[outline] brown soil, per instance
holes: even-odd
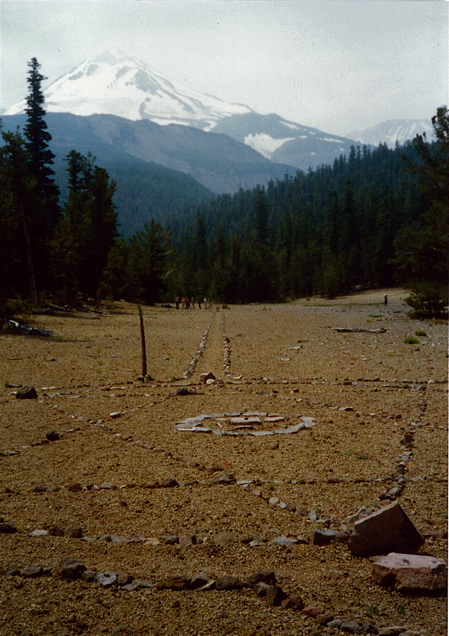
[[[35,318],[34,325],[52,330],[51,338],[10,335],[0,336],[0,515],[19,530],[16,534],[0,534],[0,634],[47,635],[97,634],[222,635],[226,634],[280,636],[337,633],[298,611],[270,607],[250,589],[206,592],[145,589],[129,592],[79,580],[68,582],[49,575],[35,579],[8,575],[8,571],[33,566],[52,568],[64,557],[74,558],[96,572],[122,572],[155,584],[171,576],[189,577],[203,570],[212,579],[229,573],[242,579],[259,570],[272,570],[285,593],[301,595],[306,605],[320,605],[326,614],[345,620],[369,621],[378,629],[396,624],[427,635],[446,634],[446,597],[406,596],[373,583],[371,560],[352,557],[345,543],[319,547],[309,542],[286,547],[271,544],[273,537],[310,538],[313,530],[328,525],[336,529],[363,505],[374,508],[387,502],[378,496],[393,487],[405,432],[414,424],[413,452],[405,473],[406,484],[398,500],[421,534],[434,530],[419,552],[446,559],[447,495],[447,324],[409,319],[402,290],[384,290],[334,301],[311,299],[284,305],[259,305],[190,310],[144,307],[149,372],[155,381],[137,381],[141,366],[137,307],[120,302],[99,314],[84,312]],[[314,417],[315,427],[292,434],[230,436],[179,431],[174,426],[182,420],[204,414],[220,415],[252,411],[282,415],[285,421],[254,424],[255,429],[273,430],[299,423],[302,417]],[[31,530],[79,527],[91,541],[60,536],[29,536]],[[198,545],[156,545],[163,536],[196,536]],[[36,387],[38,400],[16,400],[13,388],[24,384]],[[235,428],[229,418],[204,421],[220,433]],[[190,377],[184,377],[206,333],[206,345]],[[213,543],[219,532],[231,532],[237,541],[221,546]],[[199,374],[211,371],[219,380],[209,386],[199,383]],[[41,444],[50,429],[60,433],[61,439]],[[225,474],[231,474],[246,484],[217,482]],[[147,487],[174,478],[178,487]],[[403,342],[421,329],[418,346]],[[114,535],[123,541],[99,541],[103,535]],[[286,509],[268,501],[273,497],[289,505]],[[78,482],[83,489],[72,493],[67,486]],[[176,394],[183,385],[189,389],[189,395]],[[248,544],[255,535],[263,545]],[[337,327],[364,331],[338,332]]]

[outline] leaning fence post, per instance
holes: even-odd
[[[137,305],[138,310],[139,314],[140,324],[141,344],[142,362],[142,375],[144,379],[147,375],[147,364],[146,353],[145,334],[143,316],[141,306]]]

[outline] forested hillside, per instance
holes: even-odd
[[[407,145],[389,150],[385,144],[375,149],[352,147],[348,156],[336,159],[333,164],[312,170],[229,195],[220,195],[173,215],[168,209],[164,222],[155,220],[152,208],[158,179],[148,181],[148,199],[134,201],[137,213],[153,219],[128,239],[120,238],[116,202],[122,194],[104,166],[98,166],[90,152],[71,151],[64,157],[67,175],[66,198],[61,198],[54,170],[55,156],[50,147],[51,137],[46,124],[39,64],[35,57],[29,64],[26,122],[22,133],[3,130],[0,151],[0,311],[4,318],[8,313],[8,299],[25,298],[36,304],[50,297],[60,303],[76,304],[80,298],[119,298],[148,303],[172,301],[176,296],[205,297],[224,302],[274,302],[317,294],[330,297],[362,289],[404,284],[412,290],[410,303],[420,316],[443,313],[447,304],[447,257],[449,170],[449,117],[447,107],[440,107],[432,120],[436,141],[430,144],[420,135]],[[177,189],[177,182],[164,182],[165,200]],[[173,195],[173,208],[179,206],[179,196]],[[127,176],[127,186],[132,187],[132,178]],[[134,178],[141,178],[137,165]]]
[[[418,230],[430,199],[420,190],[418,177],[407,170],[405,157],[412,163],[419,160],[418,153],[412,144],[390,150],[383,144],[373,151],[353,148],[349,157],[342,157],[329,166],[271,183],[266,187],[215,198],[211,205],[197,208],[195,222],[176,229],[174,240],[178,255],[179,288],[206,293],[230,302],[274,301],[306,296],[316,293],[330,297],[363,288],[380,287],[406,283],[410,273],[404,269],[403,252],[410,248],[404,242],[405,228]]]

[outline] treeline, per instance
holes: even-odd
[[[384,144],[373,150],[368,148],[352,148],[349,156],[337,158],[333,164],[249,190],[241,190],[235,194],[216,196],[210,203],[197,206],[166,229],[153,221],[129,241],[118,241],[105,274],[105,284],[117,297],[142,298],[147,302],[172,300],[177,296],[209,297],[226,303],[273,302],[319,294],[330,298],[362,289],[404,285],[412,289],[411,304],[421,315],[442,313],[447,303],[447,236],[449,177],[449,120],[446,107],[441,107],[433,119],[437,142],[429,144],[420,136],[412,142],[390,149]]]
[[[426,203],[418,188],[417,178],[404,172],[404,154],[413,162],[417,159],[416,149],[411,144],[390,150],[383,144],[376,150],[353,148],[349,157],[342,156],[331,166],[326,166],[260,187],[215,198],[211,205],[197,208],[195,223],[186,224],[174,236],[181,278],[180,284],[185,288],[202,290],[227,302],[275,301],[318,294],[331,297],[361,288],[388,286],[404,281],[397,257],[397,240],[402,228],[418,223]]]
[[[55,157],[49,148],[50,137],[46,125],[39,63],[34,57],[29,64],[27,108],[23,133],[2,131],[3,145],[0,149],[0,310],[6,317],[6,298],[23,297],[37,303],[50,296],[58,303],[75,304],[80,297],[96,299],[110,298],[149,303],[172,301],[177,296],[203,296],[223,302],[274,302],[317,294],[332,297],[359,289],[409,284],[415,308],[422,313],[441,311],[447,302],[447,234],[449,178],[449,120],[447,107],[439,108],[433,120],[436,142],[429,145],[422,136],[402,147],[352,148],[349,156],[336,159],[334,164],[248,190],[213,198],[170,219],[170,226],[152,220],[128,240],[119,236],[115,206],[116,184],[90,154],[84,156],[73,149],[67,156],[67,195],[62,208],[52,166]]]
[[[436,142],[429,144],[421,135],[410,143],[390,149],[384,143],[374,150],[367,148],[352,148],[348,157],[342,156],[333,164],[249,190],[215,197],[210,203],[197,206],[168,229],[153,223],[121,249],[122,256],[128,255],[129,267],[123,259],[125,277],[116,279],[114,287],[128,297],[137,291],[127,281],[136,279],[134,257],[138,246],[142,253],[153,254],[146,264],[146,274],[140,279],[150,282],[143,297],[147,300],[171,300],[178,295],[204,296],[228,303],[251,302],[273,302],[319,294],[330,298],[360,289],[405,285],[412,291],[410,304],[422,315],[442,313],[447,304],[449,168],[449,120],[447,108],[441,106],[433,120]]]

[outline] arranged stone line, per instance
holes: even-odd
[[[302,416],[299,419],[303,420],[298,424],[293,425],[286,428],[279,428],[270,430],[264,429],[254,430],[254,426],[265,424],[273,424],[287,421],[286,418],[277,414],[270,414],[267,412],[232,412],[234,413],[212,414],[204,414],[194,417],[187,418],[175,424],[175,429],[179,431],[192,432],[212,433],[219,436],[265,436],[275,434],[294,434],[301,430],[312,428],[315,424],[315,418]],[[208,420],[219,428],[205,427],[203,422]],[[232,430],[227,430],[222,427],[227,424],[236,427]]]
[[[407,483],[406,475],[408,470],[408,463],[411,459],[413,455],[414,445],[414,436],[417,428],[423,426],[421,421],[428,406],[422,397],[418,406],[419,410],[418,415],[406,430],[404,436],[401,441],[401,453],[397,459],[398,463],[395,467],[396,473],[394,477],[396,484],[393,488],[388,491],[384,492],[379,495],[379,499],[392,501],[402,495]]]
[[[231,376],[231,347],[230,340],[226,333],[225,315],[223,311],[221,315],[222,321],[223,340],[224,346],[224,372],[226,376]]]
[[[396,475],[393,477],[373,479],[369,478],[365,479],[357,478],[352,480],[347,478],[340,479],[332,478],[322,482],[315,480],[300,480],[286,481],[281,483],[302,484],[310,484],[325,483],[329,484],[348,483],[397,482],[395,486],[388,491],[382,493],[378,498],[392,501],[402,494],[408,480],[405,476],[407,464],[411,457],[413,449],[413,438],[416,428],[412,428],[407,430],[403,440],[403,452],[398,458],[399,462],[396,468]],[[166,456],[187,466],[192,464],[179,458],[173,458],[171,452],[156,448],[140,440],[135,441],[131,436],[123,437],[122,433],[115,433],[111,427],[103,423],[103,420],[94,421],[89,419],[87,423],[100,427],[124,441],[132,442],[142,447],[155,452],[164,452]],[[60,433],[49,431],[58,437],[52,439],[47,434],[47,439],[36,442],[31,445],[22,447],[18,450],[0,452],[0,456],[6,457],[18,454],[31,446],[37,446],[46,444],[62,435],[82,430],[77,427]],[[122,415],[127,412],[131,412],[143,408],[147,408],[163,402],[173,396],[173,394],[144,405],[140,405],[129,411],[109,414],[113,419]],[[273,505],[295,512],[296,507],[278,500],[274,497],[268,501]],[[411,426],[422,426],[419,421],[423,416],[426,409],[425,403],[423,403],[418,416]],[[251,481],[241,482],[246,490],[263,497],[262,491],[257,489],[253,491],[250,486]],[[85,421],[83,417],[73,415],[61,409],[57,410],[73,419]],[[187,418],[187,424],[198,424],[198,422],[188,422],[197,418]],[[207,466],[201,467],[197,463],[196,468],[203,468],[207,470]],[[282,433],[289,429],[281,429]],[[447,481],[446,478],[438,481]],[[407,382],[415,384],[412,380]],[[203,416],[207,419],[210,416]],[[202,429],[199,425],[198,430]]]
[[[107,489],[114,490],[118,488],[163,488],[181,486],[190,486],[203,485],[203,486],[236,484],[242,486],[244,490],[265,500],[270,504],[293,513],[305,515],[309,512],[303,508],[297,509],[295,505],[285,503],[278,498],[265,496],[263,490],[259,487],[264,485],[259,479],[238,481],[233,474],[224,473],[220,478],[208,480],[202,483],[195,480],[180,482],[174,479],[167,479],[162,482],[154,482],[138,486],[137,484],[126,484],[119,487],[111,483],[104,483],[99,486],[93,485],[84,488],[78,483],[66,485],[67,489],[74,492],[79,492],[86,489],[93,491]],[[404,465],[410,456],[405,453],[404,457],[399,455],[400,462],[396,477],[374,478],[344,478],[340,479],[332,478],[322,481],[313,479],[283,480],[275,483],[284,484],[300,485],[331,484],[397,482],[399,477],[400,490],[396,490],[397,485],[389,491],[379,496],[379,499],[387,499],[392,500],[400,495],[407,481],[403,474]],[[191,463],[178,457],[174,457],[170,451],[154,447],[140,440],[135,440],[130,436],[125,437],[120,433],[114,433],[113,429],[101,421],[90,423],[103,429],[107,432],[113,434],[118,438],[154,452],[164,453],[165,457],[186,466],[211,472],[225,471],[223,466],[217,466],[207,467],[197,462]],[[37,443],[48,443],[48,440],[56,441],[60,437],[58,433],[50,431],[45,441]],[[323,524],[330,523],[328,519],[318,519],[313,510],[309,515],[309,519]],[[49,489],[41,487],[36,487],[33,492],[48,492],[55,491],[54,486]],[[82,429],[78,427],[65,432],[75,432]],[[410,439],[407,435],[403,443],[409,443]],[[438,481],[448,481],[444,479]],[[412,481],[416,481],[415,477]]]
[[[404,439],[404,452],[399,457],[399,464],[397,468],[397,474],[393,479],[399,482],[396,490],[392,489],[394,492],[383,493],[382,498],[389,498],[401,493],[405,483],[403,476],[408,461],[411,455],[412,449],[407,446],[412,446],[413,435],[416,429],[413,428],[408,430]],[[149,404],[139,405],[130,411],[120,412],[116,412],[109,415],[114,419],[128,412],[132,412],[143,408],[147,408],[163,402],[173,396],[169,395],[158,400],[154,401]],[[190,425],[194,425],[197,430],[201,430],[202,426],[198,426],[198,422],[197,418],[187,418],[182,424],[184,424],[184,430],[189,430]],[[20,449],[1,451],[0,456],[13,456],[32,445],[26,445]],[[113,433],[112,428],[104,424],[102,420],[95,421],[90,419],[86,422],[102,427],[109,432]],[[83,417],[74,415],[55,406],[53,408],[73,419],[77,419],[80,421],[86,421]],[[419,414],[416,422],[412,423],[412,426],[420,426],[419,420],[423,415],[424,407]],[[49,438],[31,444],[36,445],[48,444]],[[71,432],[76,432],[80,428],[74,428],[67,431],[61,431],[61,435]],[[153,447],[146,445],[141,440],[136,443],[153,450]],[[332,478],[326,483],[339,483],[341,482]],[[134,441],[131,436],[124,441]],[[117,437],[122,438],[122,433],[116,433]],[[340,481],[347,484],[347,479]],[[355,479],[354,482],[358,483],[360,479]],[[386,479],[382,481],[393,481],[390,479]],[[211,416],[204,416],[202,419],[207,418]],[[312,483],[317,483],[314,479]]]
[[[251,590],[269,607],[278,607],[284,610],[296,611],[309,618],[313,619],[320,625],[349,633],[380,633],[374,625],[367,621],[360,624],[354,620],[334,619],[333,615],[328,615],[320,605],[306,605],[299,594],[288,595],[278,584],[275,572],[266,570],[252,573],[245,578],[228,574],[211,580],[204,571],[197,572],[191,578],[181,574],[158,580],[153,584],[146,580],[135,579],[129,574],[111,571],[107,572],[99,572],[91,570],[75,559],[65,557],[59,561],[55,567],[35,566],[27,566],[23,569],[15,568],[1,573],[5,576],[18,577],[25,579],[35,579],[46,576],[51,576],[62,581],[71,581],[81,580],[87,583],[95,584],[105,589],[116,590],[127,592],[139,591],[154,594],[165,590],[191,592],[203,592],[212,591],[219,592]],[[406,629],[394,627],[384,634],[399,634]]]
[[[402,441],[403,446],[401,450],[403,451],[398,458],[398,463],[396,467],[396,474],[391,478],[381,478],[374,480],[369,478],[365,480],[358,478],[351,480],[346,478],[340,480],[331,478],[322,483],[335,484],[339,483],[386,482],[396,482],[395,486],[391,489],[380,494],[378,498],[392,501],[401,495],[408,481],[405,476],[407,469],[407,464],[411,457],[413,452],[413,440],[417,425],[418,427],[423,425],[420,421],[423,416],[427,406],[425,402],[421,402],[420,412],[411,426],[415,428],[409,428],[406,432]],[[47,432],[46,439],[41,440],[30,445],[24,445],[19,449],[0,451],[0,457],[7,457],[19,454],[22,451],[32,446],[37,446],[46,444],[68,433],[75,432],[82,429],[76,427],[59,433],[52,431]],[[97,421],[87,419],[89,424],[98,426],[117,437],[156,452],[164,452],[168,458],[173,458],[171,453],[162,449],[158,449],[140,440],[136,441],[130,436],[124,438],[121,433],[114,433],[112,427],[105,425],[101,419]],[[200,416],[200,420],[197,418],[188,418],[182,422],[178,423],[180,430],[189,430],[213,432],[202,426],[202,419],[207,419],[212,416]],[[133,412],[143,408],[148,408],[161,403],[177,394],[175,393],[153,401],[148,404],[143,404],[127,411],[110,413],[109,416],[113,419],[119,417],[129,412]],[[391,388],[400,388],[420,390],[421,391],[427,389],[427,384],[422,384],[409,380],[394,380],[389,382],[399,385]],[[260,434],[273,434],[275,431],[247,431],[243,432],[239,431],[231,431],[224,434],[238,435],[245,434],[251,434],[255,435]],[[53,408],[73,419],[84,422],[86,421],[84,417],[74,415],[54,405]],[[273,502],[274,498],[270,498],[273,505],[278,505],[283,509],[290,509],[295,507],[280,501]],[[319,483],[317,480],[300,480],[284,483],[314,484]],[[278,429],[281,433],[298,431],[290,429]],[[246,482],[244,485],[245,489],[251,491],[250,484],[253,482]],[[190,465],[189,462],[174,458],[186,465]],[[257,490],[253,493],[262,496],[262,493]],[[89,388],[88,392],[95,390],[106,390],[104,389],[93,389]],[[52,439],[48,434],[53,434],[57,436]],[[66,392],[61,392],[61,395],[72,393],[68,391]],[[360,379],[354,382],[358,383],[366,380]],[[41,397],[38,401],[45,403]],[[344,380],[343,383],[347,384],[349,380]],[[236,412],[235,417],[242,415]],[[285,381],[282,383],[297,383]],[[223,434],[223,433],[219,431],[215,434]],[[54,387],[45,387],[47,390]],[[124,390],[127,387],[119,387]],[[413,481],[415,481],[420,478],[414,478]],[[441,481],[447,481],[447,479],[442,479]],[[342,410],[348,410],[346,407]],[[317,382],[310,382],[313,384]]]
[[[187,379],[191,377],[195,370],[197,364],[203,353],[206,346],[208,337],[217,309],[213,313],[205,332],[202,338],[198,349],[184,374],[183,373],[183,378]]]
[[[153,594],[165,590],[176,592],[183,591],[204,592],[213,590],[217,592],[236,591],[251,589],[270,607],[279,607],[285,610],[293,610],[313,619],[321,626],[352,634],[378,634],[385,636],[416,634],[405,627],[389,626],[377,629],[374,625],[367,621],[360,623],[355,620],[344,620],[325,613],[324,608],[318,605],[306,605],[299,594],[288,595],[278,584],[275,572],[266,570],[252,573],[245,579],[229,574],[212,579],[203,571],[197,572],[191,578],[181,574],[157,580],[154,584],[146,580],[134,579],[131,575],[121,572],[99,572],[91,570],[75,559],[64,557],[54,567],[38,566],[27,566],[23,568],[1,569],[0,575],[28,579],[35,579],[46,576],[51,576],[62,581],[72,581],[80,580],[108,589],[130,592],[138,590]],[[394,553],[377,561],[372,567],[372,577],[375,583],[385,586],[394,586],[399,592],[408,592],[411,586],[414,591],[440,593],[447,588],[447,569],[444,561],[433,557],[398,554]]]

